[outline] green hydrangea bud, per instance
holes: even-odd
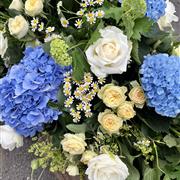
[[[64,66],[67,66],[72,64],[72,57],[70,57],[70,56],[67,51],[68,51],[68,47],[69,48],[67,44],[66,44],[64,40],[58,38],[56,39],[52,40],[50,44],[50,52],[53,58],[55,59],[56,63]]]
[[[31,166],[32,170],[35,170],[39,168],[39,164],[38,160],[32,160],[31,162]]]

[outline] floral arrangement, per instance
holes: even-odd
[[[90,180],[150,180],[174,180],[180,177],[180,44],[171,23],[178,22],[174,4],[168,0],[52,0],[1,0],[0,5],[0,127],[0,143],[2,148],[10,150],[23,146],[23,137],[31,137],[33,142],[29,149],[29,153],[33,153],[35,158],[31,163],[32,171],[31,179],[33,179],[33,173],[37,168],[47,169],[54,173],[66,173],[70,176],[79,176],[80,180],[86,177]]]

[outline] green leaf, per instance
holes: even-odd
[[[146,12],[146,4],[145,0],[123,0],[122,3],[122,10],[123,14],[122,16],[123,24],[125,27],[126,32],[128,37],[130,38],[133,34],[133,30],[135,23],[135,21],[136,19],[144,17],[144,16]]]
[[[72,132],[77,133],[85,133],[86,131],[86,126],[88,126],[84,123],[82,124],[70,124],[65,127]]]
[[[102,9],[105,13],[105,14],[104,18],[107,19],[111,18],[116,20],[116,23],[118,23],[122,17],[121,17],[123,12],[122,11],[120,7],[110,7],[106,8],[102,8]]]
[[[61,86],[58,92],[57,98],[58,100],[58,104],[60,108],[64,108],[64,102],[66,98],[63,92],[63,86]]]
[[[139,40],[141,39],[141,35],[149,31],[149,30],[153,23],[152,21],[145,17],[143,18],[137,19],[135,22],[135,24],[132,37],[134,39]]]
[[[138,170],[133,166],[133,164],[135,157],[130,154],[128,149],[125,145],[125,143],[123,143],[122,145],[121,143],[122,150],[123,148],[123,153],[126,157],[127,158],[123,160],[127,166],[128,167],[129,175],[126,180],[139,180],[140,178],[140,174]]]
[[[163,139],[166,144],[169,148],[171,148],[177,145],[176,139],[171,135],[169,134],[167,135],[163,138]]]
[[[160,178],[160,173],[158,169],[157,168],[153,168],[153,169],[149,167],[148,166],[145,170],[143,180],[159,180]]]
[[[133,58],[139,66],[141,63],[139,56],[139,45],[138,41],[135,40],[134,39],[133,44],[132,48],[133,46],[131,54]]]
[[[90,39],[87,44],[85,49],[86,49],[92,44],[98,40],[101,36],[100,32],[99,31],[99,30],[104,28],[104,24],[103,21],[100,21],[100,22],[97,27],[96,29],[92,34]]]
[[[150,128],[154,131],[157,132],[169,132],[171,118],[165,117],[158,115],[153,109],[145,108],[141,109],[143,110],[138,110],[138,109],[136,110],[137,114],[137,115],[139,118],[141,120]]]
[[[73,61],[73,71],[72,75],[75,80],[80,81],[83,79],[84,75],[85,72],[89,72],[90,71],[90,67],[88,63],[87,62],[84,52],[79,48],[74,49],[71,53],[71,54]]]
[[[59,109],[59,105],[56,103],[52,101],[49,101],[48,104],[49,107],[55,109]]]

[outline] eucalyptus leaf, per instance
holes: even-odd
[[[86,131],[86,126],[88,126],[84,123],[82,124],[70,124],[66,126],[67,129],[74,133],[85,133]]]
[[[167,134],[169,135],[166,135],[163,139],[166,144],[169,148],[171,148],[177,145],[177,143],[175,137],[171,136],[173,135]]]

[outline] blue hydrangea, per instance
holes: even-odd
[[[153,21],[157,21],[159,18],[165,14],[166,2],[165,0],[146,0],[147,8],[146,16],[153,20]]]
[[[140,72],[142,75],[142,85],[148,100],[148,106],[153,107],[154,107],[156,112],[161,115],[163,116],[172,117],[176,117],[180,112],[180,57],[176,56],[169,56],[166,54],[156,54],[158,55],[146,56],[145,58],[142,66]]]
[[[0,117],[4,122],[12,127],[20,134],[26,136],[34,136],[38,132],[42,131],[44,123],[49,123],[53,121],[58,119],[58,116],[62,113],[57,110],[50,108],[47,104],[49,100],[53,101],[57,101],[57,92],[60,85],[64,79],[64,73],[70,70],[71,68],[70,66],[66,67],[62,67],[56,64],[54,60],[40,47],[32,48],[28,47],[25,51],[25,55],[18,65],[15,65],[12,67],[4,78],[0,79]]]

